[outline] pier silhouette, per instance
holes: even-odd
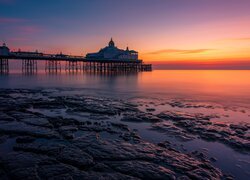
[[[41,53],[37,51],[36,52],[14,51],[10,52],[9,48],[4,44],[0,48],[0,73],[5,74],[9,72],[9,60],[15,60],[22,61],[22,71],[26,73],[36,73],[38,68],[37,61],[45,61],[45,71],[55,73],[60,72],[63,70],[71,72],[86,71],[103,72],[112,71],[116,72],[121,71],[133,71],[137,72],[142,71],[152,71],[152,64],[144,64],[143,61],[138,59],[138,52],[131,50],[121,50],[114,46],[113,40],[109,44],[106,48],[107,52],[103,52],[105,48],[100,50],[98,53],[87,54],[87,57],[79,56],[75,56],[63,54],[49,54]],[[110,51],[115,53],[115,56],[112,56],[112,52],[111,54]],[[65,67],[62,67],[61,62],[65,61],[63,63]],[[115,51],[118,51],[118,56]],[[107,59],[106,54],[109,54]],[[100,55],[104,54],[103,57]]]

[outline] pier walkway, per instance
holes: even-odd
[[[37,72],[38,67],[37,62],[41,61],[45,61],[45,71],[52,72],[57,72],[62,70],[75,72],[78,71],[98,71],[102,72],[109,71],[152,71],[152,64],[144,64],[142,60],[133,60],[99,59],[88,59],[84,57],[59,54],[52,54],[34,53],[30,52],[30,53],[24,52],[26,53],[18,52],[12,52],[7,55],[0,55],[0,73],[8,73],[10,69],[9,64],[9,60],[15,60],[22,61],[22,72],[32,73]],[[63,65],[65,67],[62,67],[62,63]]]

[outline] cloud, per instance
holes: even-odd
[[[44,30],[39,27],[30,25],[31,26],[22,26],[18,27],[18,30],[22,33],[32,34],[42,32],[40,31]]]
[[[189,70],[250,70],[250,61],[232,60],[234,61],[229,60],[225,61],[225,60],[219,60],[215,61],[205,61],[201,62],[200,60],[199,62],[193,61],[173,61],[169,62],[165,61],[161,62],[149,62],[153,64],[155,70],[156,69],[163,69],[182,70],[180,69]]]
[[[222,40],[231,41],[250,41],[250,37],[242,37],[240,38],[228,38]]]
[[[214,50],[215,49],[193,49],[189,50],[177,49],[162,49],[164,50],[153,51],[146,54],[150,54],[154,55],[161,54],[168,54],[172,53],[181,54],[192,54],[201,53]]]
[[[4,17],[0,17],[0,24],[4,24],[5,26],[3,27],[7,27],[9,31],[13,29],[16,33],[27,34],[31,34],[38,33],[44,30],[44,28],[42,28],[39,26],[30,24],[30,21],[26,19],[18,18],[12,18]]]
[[[24,42],[30,40],[28,38],[20,37],[12,37],[8,39],[8,41],[13,42]]]

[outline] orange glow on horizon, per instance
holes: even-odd
[[[250,62],[250,34],[248,31],[250,27],[250,23],[247,17],[244,18],[226,19],[224,21],[200,23],[192,26],[186,26],[185,29],[172,28],[166,27],[161,30],[157,29],[153,32],[145,30],[144,34],[138,33],[134,33],[135,39],[127,34],[117,35],[114,39],[117,47],[123,49],[128,45],[130,49],[133,49],[139,52],[139,58],[144,60],[145,62],[160,63],[199,63],[203,64],[208,63],[229,63],[233,62],[237,63],[242,62]],[[91,37],[79,38],[79,36],[71,36],[69,37],[60,37],[50,44],[43,42],[33,42],[33,44],[27,44],[21,47],[22,50],[34,51],[37,50],[46,53],[57,53],[62,52],[66,54],[85,56],[88,52],[96,52],[107,45],[109,37]],[[10,45],[10,49],[19,49],[19,44],[12,48]]]

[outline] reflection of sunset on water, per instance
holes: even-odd
[[[197,70],[192,71],[188,70],[184,71],[173,70],[167,71],[160,70],[156,70],[151,73],[146,73],[139,77],[140,84],[142,89],[150,88],[155,91],[164,92],[171,92],[171,93],[180,91],[184,93],[195,93],[207,95],[224,96],[224,95],[241,96],[246,96],[247,99],[250,88],[250,71],[223,71],[205,70],[201,71]]]

